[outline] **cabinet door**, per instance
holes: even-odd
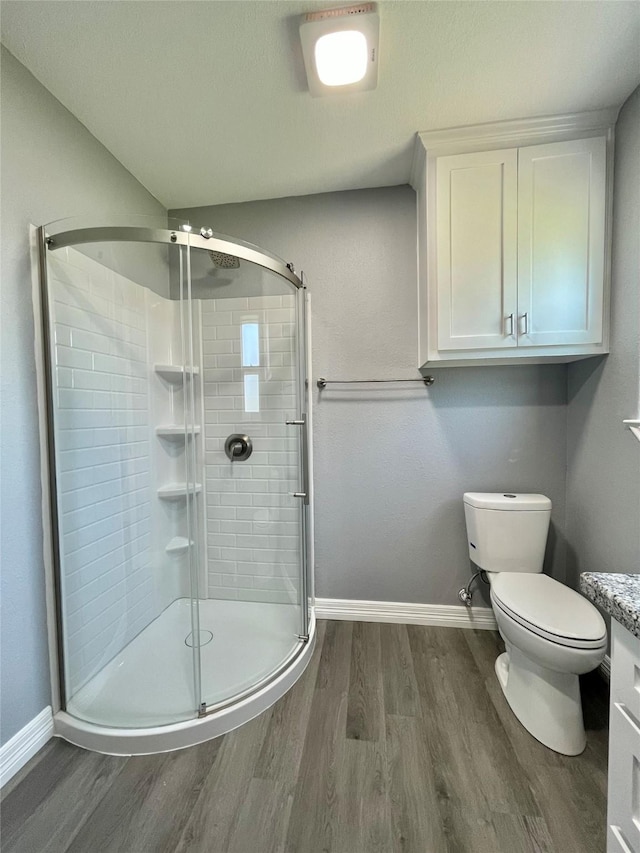
[[[612,619],[611,634],[611,674],[608,783],[608,851],[640,850],[640,727],[637,715],[639,707],[640,641],[618,622]]]
[[[438,350],[451,350],[508,348],[516,346],[515,325],[517,282],[517,149],[500,150],[438,157],[436,167],[436,223],[438,338]]]
[[[547,144],[519,149],[518,169],[518,346],[562,345],[599,343],[602,339],[603,323],[606,146],[604,136],[581,140]]]

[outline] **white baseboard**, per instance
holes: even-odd
[[[374,622],[386,622],[398,624],[409,624],[493,630],[498,629],[492,609],[487,607],[473,607],[392,602],[315,598],[315,618],[326,619]]]
[[[606,682],[610,683],[611,664],[611,660],[609,655],[605,655],[605,657],[599,668],[599,672]]]
[[[10,780],[44,744],[54,735],[52,707],[48,706],[19,731],[5,744],[0,749],[0,787]]]

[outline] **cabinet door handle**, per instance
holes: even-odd
[[[526,312],[522,315],[521,319],[523,324],[523,326],[521,334],[523,335],[527,335],[529,334],[528,327],[528,312]]]
[[[505,317],[504,323],[505,329],[505,333],[504,331],[505,336],[512,337],[514,334],[514,314],[512,313]]]

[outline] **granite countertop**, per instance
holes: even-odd
[[[588,598],[619,622],[633,634],[640,639],[640,573],[595,573],[590,572],[580,574],[580,589]]]

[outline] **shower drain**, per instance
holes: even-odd
[[[203,646],[211,642],[213,638],[212,632],[205,630],[200,630],[199,634],[200,640],[199,645]],[[185,639],[185,644],[189,647],[194,648],[193,636],[193,632],[190,632]]]

